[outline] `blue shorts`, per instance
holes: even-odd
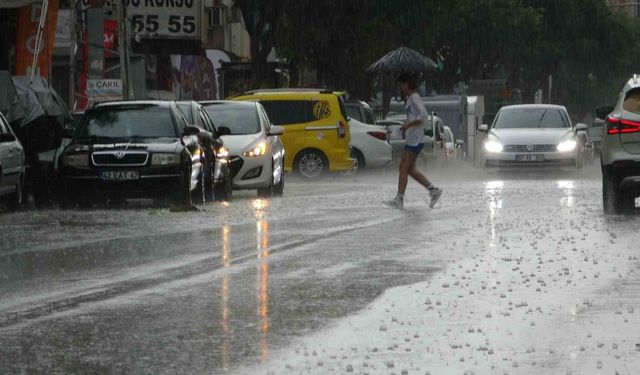
[[[407,151],[414,153],[417,155],[418,154],[423,150],[425,144],[423,143],[420,144],[415,146],[405,145],[405,146],[404,150]]]

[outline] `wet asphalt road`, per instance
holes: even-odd
[[[136,203],[125,209],[98,208],[90,211],[29,210],[0,216],[0,373],[102,374],[333,373],[410,374],[522,374],[634,374],[640,366],[640,218],[603,216],[601,208],[599,171],[537,171],[530,173],[490,173],[461,168],[433,175],[446,194],[437,209],[428,210],[425,192],[410,184],[405,211],[388,210],[380,203],[395,193],[395,171],[336,177],[313,184],[289,178],[284,198],[263,200],[248,192],[238,193],[230,204],[209,204],[197,212],[177,213]]]

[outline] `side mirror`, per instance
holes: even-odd
[[[7,143],[14,142],[16,141],[16,137],[13,134],[9,133],[3,133],[1,134],[0,135],[0,143]]]
[[[280,126],[272,125],[268,133],[269,136],[280,136],[284,134],[284,128]]]
[[[484,133],[488,133],[489,129],[488,125],[487,124],[483,124],[478,127],[478,131]]]
[[[187,126],[184,128],[183,135],[184,136],[192,136],[200,134],[200,130],[198,127],[192,126]]]
[[[576,131],[587,131],[588,127],[587,125],[582,123],[578,123],[577,125],[576,123]]]
[[[231,135],[231,129],[227,127],[223,126],[221,126],[217,128],[217,132],[219,136],[226,136]]]
[[[465,144],[464,140],[460,139],[459,139],[457,140],[456,141],[456,145],[460,147],[461,147]]]
[[[613,106],[602,106],[595,109],[597,118],[602,119],[600,120],[605,120],[610,113],[613,112],[614,108]]]

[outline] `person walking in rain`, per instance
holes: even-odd
[[[385,202],[390,207],[404,209],[404,198],[409,176],[427,189],[430,197],[430,208],[434,207],[442,195],[442,190],[434,186],[426,177],[426,176],[416,169],[416,164],[417,158],[424,147],[424,141],[426,124],[428,120],[428,113],[420,95],[415,91],[418,87],[418,83],[416,78],[409,74],[403,74],[398,78],[401,94],[405,102],[405,107],[407,115],[407,119],[401,129],[405,134],[405,146],[399,168],[399,172],[398,191],[396,196],[393,200]]]

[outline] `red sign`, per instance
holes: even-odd
[[[15,66],[17,75],[27,75],[30,70],[35,53],[36,45],[36,37],[42,9],[42,4],[38,3],[19,8],[18,15],[16,46],[16,61]],[[41,45],[36,66],[37,73],[48,80],[50,70],[55,38],[55,35],[59,5],[59,0],[49,0]]]
[[[104,39],[105,59],[113,56],[112,50],[115,50],[117,46],[117,41],[116,43],[118,29],[117,20],[104,20]]]

